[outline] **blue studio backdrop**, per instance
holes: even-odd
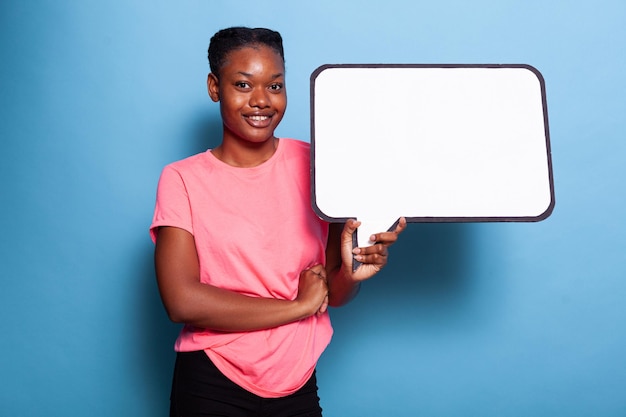
[[[159,173],[165,164],[215,145],[220,136],[219,108],[206,97],[206,50],[210,36],[218,29],[231,25],[265,26],[280,30],[285,40],[289,109],[277,134],[309,140],[309,76],[316,67],[329,63],[526,63],[540,69],[546,82],[556,197],[554,214],[540,223],[411,224],[393,250],[390,266],[366,284],[351,305],[331,311],[336,333],[318,368],[321,402],[327,416],[626,416],[626,223],[624,219],[626,163],[626,4],[623,0],[575,1],[511,0],[274,1],[140,1],[3,0],[0,4],[0,231],[0,415],[17,417],[62,416],[166,416],[177,326],[168,321],[159,299],[154,278],[151,243],[148,234]],[[372,89],[371,101],[363,103],[363,123],[376,111],[378,86],[362,86]]]

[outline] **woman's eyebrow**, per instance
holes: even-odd
[[[245,72],[246,71],[238,71],[237,73],[246,77],[250,78],[254,76],[253,74]],[[284,76],[284,73],[277,73],[275,74],[274,74],[270,77],[273,79],[279,78]]]

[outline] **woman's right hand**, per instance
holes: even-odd
[[[323,265],[319,264],[300,272],[298,291],[296,301],[302,304],[308,316],[315,314],[320,315],[326,312],[328,304],[328,287],[327,283],[326,270]]]

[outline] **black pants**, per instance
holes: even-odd
[[[211,416],[218,417],[321,417],[322,413],[319,403],[315,373],[305,385],[298,391],[288,396],[279,398],[263,398],[247,391],[231,381],[221,373],[203,351],[187,352],[177,354],[172,387],[170,417],[186,417]]]

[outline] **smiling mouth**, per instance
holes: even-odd
[[[253,116],[248,116],[247,118],[253,121],[261,122],[269,119],[270,117],[271,116],[259,115],[251,115]]]
[[[270,127],[272,125],[273,115],[269,115],[267,114],[263,115],[257,114],[252,115],[244,116],[248,124],[253,127],[263,129]]]

